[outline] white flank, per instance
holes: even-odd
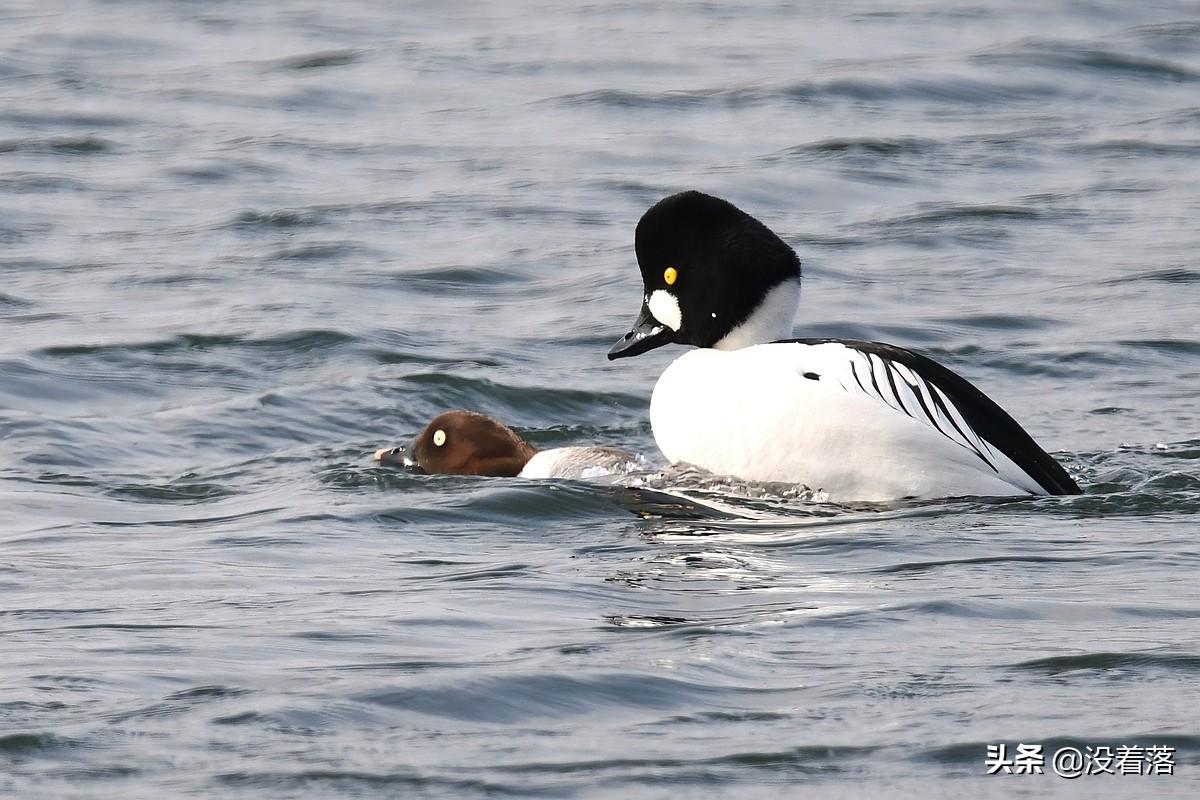
[[[640,462],[635,455],[617,448],[572,446],[539,451],[526,464],[519,476],[525,478],[550,478],[590,480],[609,475],[625,474],[640,468]]]
[[[651,403],[651,421],[657,444],[670,462],[689,462],[715,473],[751,480],[796,483],[826,492],[834,500],[886,501],[907,497],[927,498],[970,495],[1001,496],[1045,493],[1033,479],[997,449],[988,447],[966,424],[962,415],[939,389],[939,396],[962,431],[960,435],[941,413],[929,420],[915,408],[918,391],[928,405],[932,402],[922,381],[904,381],[895,393],[881,381],[882,394],[875,394],[870,371],[881,368],[875,359],[839,342],[817,344],[771,343],[730,351],[699,349],[684,354],[668,367],[655,387]],[[987,464],[975,450],[985,453]]]

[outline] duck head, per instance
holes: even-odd
[[[376,451],[375,458],[382,463],[396,463],[431,474],[472,475],[499,477],[516,477],[537,451],[506,426],[483,414],[466,411],[451,411],[439,415],[416,437],[408,448],[383,449]]]
[[[720,349],[735,349],[789,336],[799,300],[800,262],[793,250],[766,226],[727,201],[694,190],[666,197],[644,213],[635,230],[635,250],[644,285],[643,304],[631,330],[609,350],[608,359],[634,356],[669,343],[689,344]]]

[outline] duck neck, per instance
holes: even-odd
[[[514,477],[519,475],[531,459],[539,452],[518,437],[519,447],[511,454],[490,457],[473,465],[471,470],[465,473],[505,477]]]
[[[733,350],[787,338],[791,335],[800,295],[800,281],[794,278],[788,279],[772,288],[744,321],[732,329],[711,347],[720,350]]]

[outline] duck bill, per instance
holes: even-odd
[[[608,360],[614,360],[619,358],[635,356],[669,343],[673,341],[674,331],[657,320],[644,301],[639,314],[632,327],[608,352]]]
[[[411,447],[400,446],[391,448],[382,448],[375,451],[374,458],[381,465],[402,468],[414,473],[423,474],[424,470],[410,457]]]

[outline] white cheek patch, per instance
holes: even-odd
[[[647,301],[647,306],[657,321],[677,332],[682,327],[682,314],[677,298],[666,290],[658,289],[651,293]]]

